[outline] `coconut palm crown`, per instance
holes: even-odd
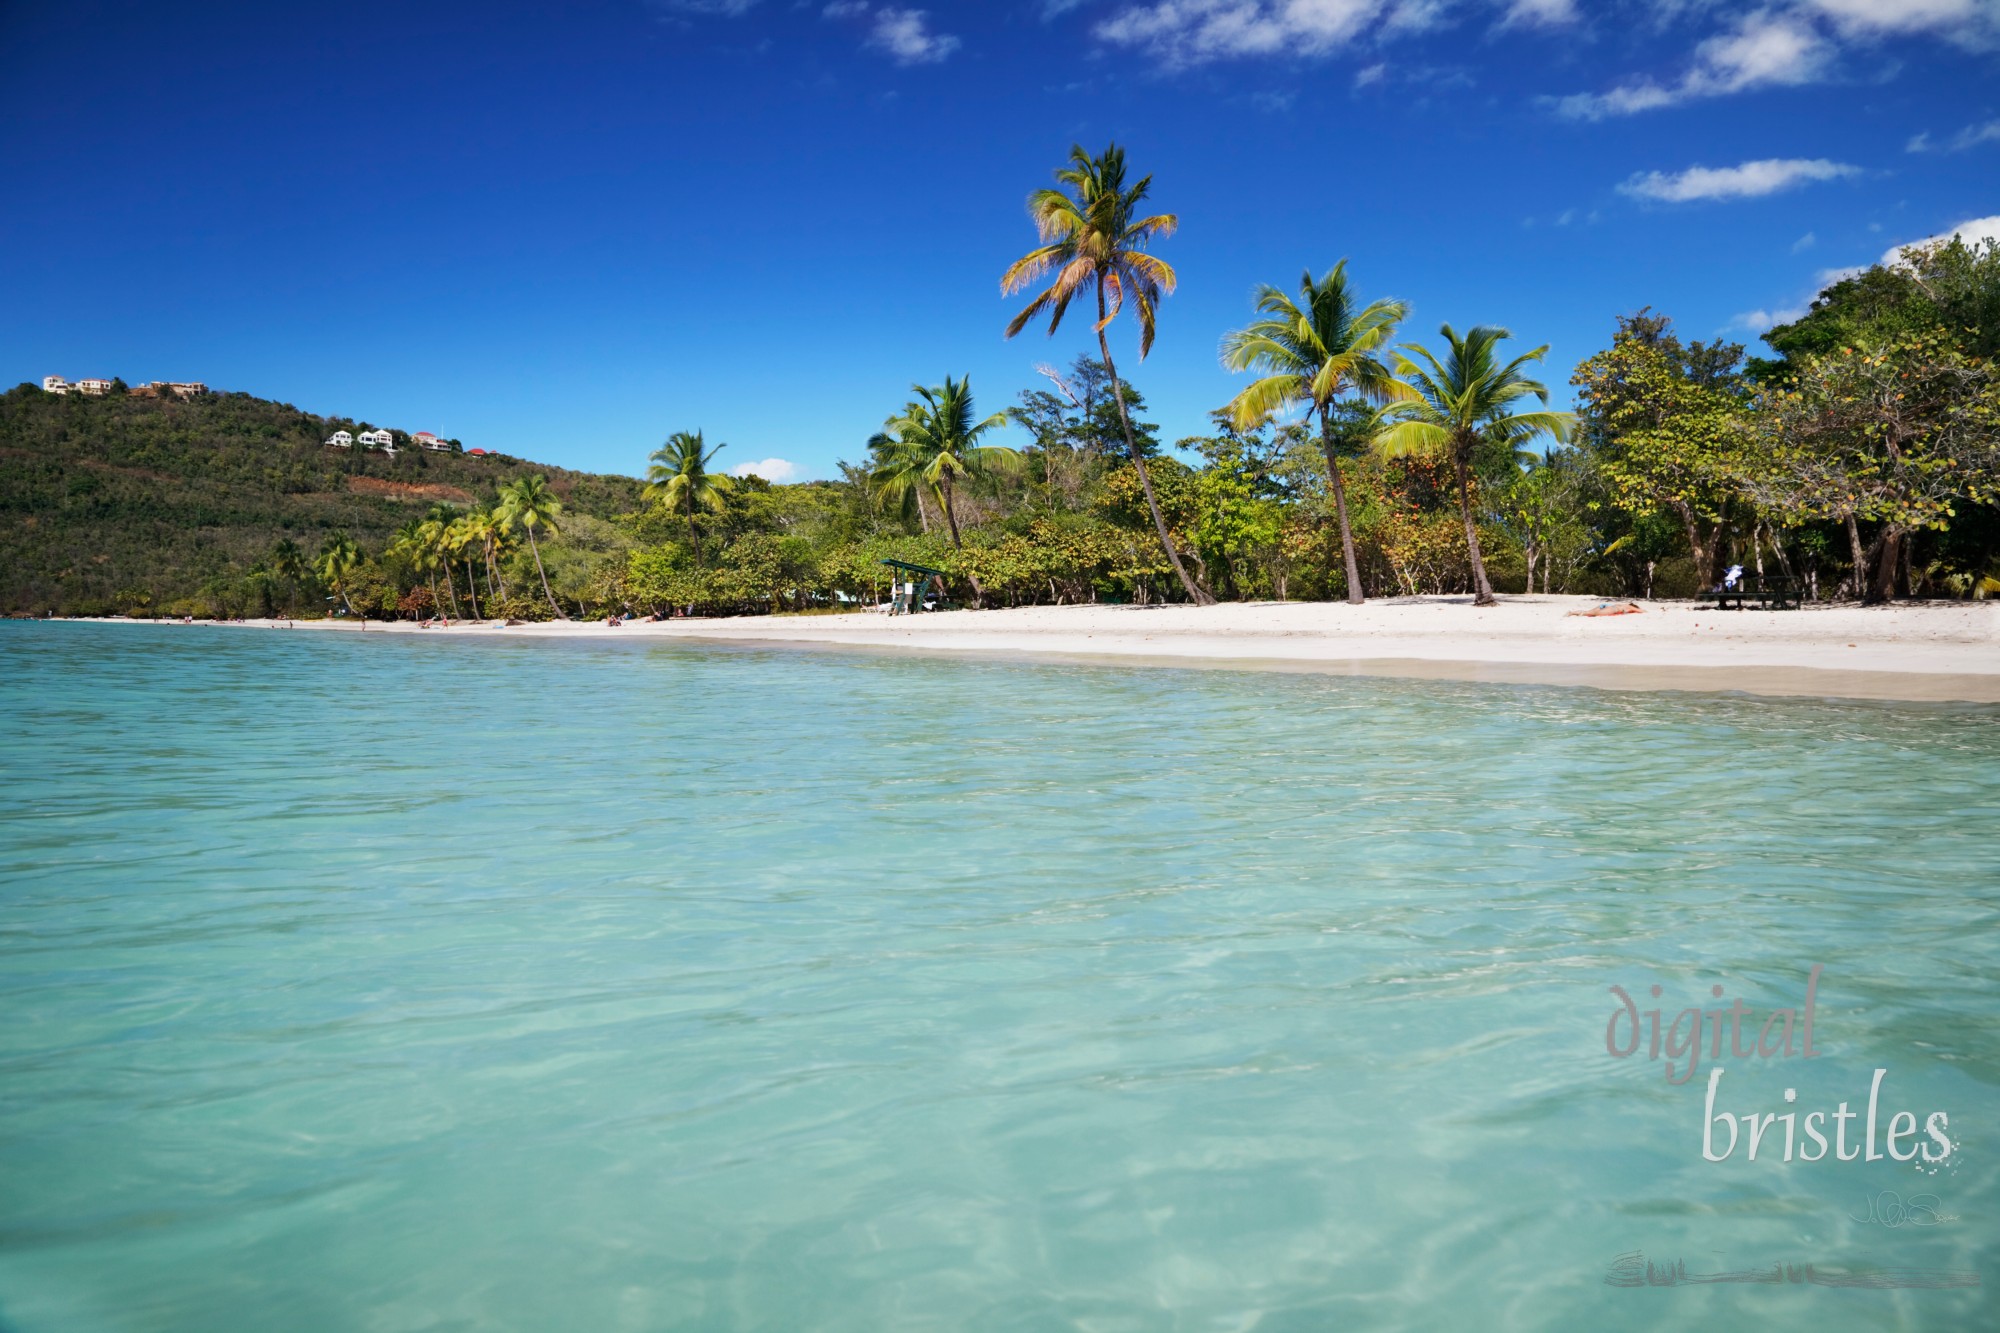
[[[1526,442],[1544,434],[1567,442],[1575,421],[1572,413],[1545,410],[1514,411],[1515,406],[1530,398],[1547,405],[1547,386],[1523,373],[1524,366],[1543,360],[1549,348],[1545,344],[1502,364],[1495,351],[1512,334],[1498,326],[1476,326],[1461,336],[1447,323],[1440,330],[1449,351],[1442,359],[1420,344],[1403,344],[1396,358],[1395,371],[1412,392],[1410,398],[1390,404],[1385,413],[1390,422],[1380,441],[1387,452],[1444,453],[1453,463],[1475,585],[1475,605],[1490,606],[1496,601],[1483,564],[1471,503],[1470,478],[1476,452],[1483,445],[1504,446],[1510,453]]]
[[[1323,449],[1338,520],[1346,568],[1348,602],[1358,604],[1364,600],[1337,449],[1333,413],[1336,400],[1351,394],[1378,405],[1410,395],[1378,355],[1409,313],[1405,302],[1381,299],[1362,306],[1349,288],[1344,258],[1317,281],[1309,270],[1302,275],[1296,299],[1274,286],[1258,287],[1255,307],[1265,316],[1223,337],[1220,359],[1230,371],[1266,371],[1232,400],[1228,407],[1238,429],[1249,429],[1285,408],[1302,407],[1319,416]]]

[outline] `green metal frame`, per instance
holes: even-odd
[[[896,570],[925,577],[918,584],[919,591],[912,596],[907,606],[901,605],[900,600],[896,603],[897,609],[909,613],[921,613],[923,600],[921,589],[932,577],[939,581],[939,600],[942,607],[950,576],[947,572],[909,562],[885,558],[878,563]]]

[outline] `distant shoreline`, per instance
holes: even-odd
[[[1340,603],[1241,603],[1210,607],[1058,606],[891,617],[881,614],[704,618],[607,626],[601,622],[530,623],[467,622],[427,630],[410,621],[369,621],[366,632],[443,637],[674,641],[910,652],[978,658],[1161,665],[1584,686],[1626,690],[1735,691],[1760,695],[2000,703],[2000,602],[1938,603],[1883,607],[1833,606],[1781,612],[1707,610],[1686,602],[1638,602],[1639,614],[1591,618],[1570,613],[1605,605],[1599,598],[1523,595],[1482,610],[1454,597],[1383,599],[1356,608]],[[362,633],[359,621],[295,621],[299,629]],[[282,626],[283,621],[195,622],[240,629]],[[177,621],[113,621],[175,628]]]

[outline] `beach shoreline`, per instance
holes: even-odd
[[[907,652],[963,658],[1160,665],[1579,686],[1630,690],[1731,691],[1762,695],[2000,703],[2000,602],[1934,603],[1881,607],[1815,606],[1793,611],[1719,611],[1688,602],[1642,602],[1636,615],[1575,615],[1607,606],[1601,599],[1553,595],[1508,597],[1492,608],[1474,608],[1467,597],[1384,598],[1355,608],[1344,603],[1235,603],[1212,607],[1076,605],[888,616],[878,612],[639,621],[618,626],[578,621],[519,624],[469,620],[431,629],[399,621],[295,621],[297,629],[459,637],[713,642],[740,646]],[[225,622],[227,628],[283,628],[285,621]]]

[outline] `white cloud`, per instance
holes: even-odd
[[[1388,68],[1386,62],[1379,62],[1357,71],[1354,77],[1354,88],[1359,89],[1381,82],[1386,76]]]
[[[1805,8],[1825,16],[1842,34],[1862,36],[1897,33],[1935,32],[1971,45],[1995,29],[1997,11],[1991,0],[1802,0]]]
[[[736,17],[745,13],[757,4],[757,0],[649,0],[651,7],[661,12]]]
[[[866,44],[888,52],[900,65],[940,63],[963,44],[957,36],[935,32],[930,27],[928,11],[885,5],[875,9],[865,0],[832,0],[822,11],[824,17],[835,19],[864,19],[872,17],[871,31]]]
[[[1740,313],[1732,317],[1725,327],[1725,331],[1737,331],[1759,335],[1779,325],[1792,323],[1801,318],[1808,312],[1805,306],[1772,310],[1759,309]]]
[[[1957,237],[1970,247],[1982,243],[2000,247],[2000,215],[1966,221],[1947,231],[1915,241],[1897,245],[1885,252],[1880,261],[1884,265],[1893,265],[1901,259],[1903,250],[1912,246],[1923,246]]]
[[[1574,0],[1512,0],[1503,19],[1503,26],[1531,26],[1554,27],[1565,26],[1578,20],[1580,16]]]
[[[1620,192],[1635,198],[1674,203],[1708,200],[1761,197],[1809,182],[1830,180],[1858,174],[1859,167],[1823,159],[1764,159],[1725,168],[1694,167],[1671,175],[1656,171],[1636,174],[1618,187]]]
[[[785,483],[794,480],[800,473],[798,465],[781,458],[768,458],[736,465],[728,469],[728,475],[737,477],[756,476],[773,483]]]
[[[1988,142],[2000,142],[2000,118],[1982,123],[1966,126],[1941,145],[1932,142],[1928,132],[1920,133],[1910,139],[1906,145],[1906,151],[1914,153],[1929,152],[1961,152]]]
[[[1556,99],[1558,112],[1570,118],[1594,120],[1666,107],[1692,99],[1726,95],[1769,86],[1798,86],[1821,78],[1832,62],[1833,46],[1807,22],[1794,15],[1762,9],[1743,18],[1733,31],[1709,38],[1696,48],[1694,63],[1677,82],[1666,87],[1646,79],[1626,84],[1602,94],[1576,94]]]
[[[1790,253],[1799,254],[1814,247],[1817,242],[1816,233],[1809,231],[1792,244]]]
[[[1414,16],[1432,12],[1432,6],[1411,6],[1387,0],[1159,0],[1155,4],[1130,7],[1099,25],[1096,31],[1103,40],[1146,48],[1170,64],[1189,64],[1229,57],[1277,54],[1316,55],[1344,45],[1375,24],[1405,13]]]

